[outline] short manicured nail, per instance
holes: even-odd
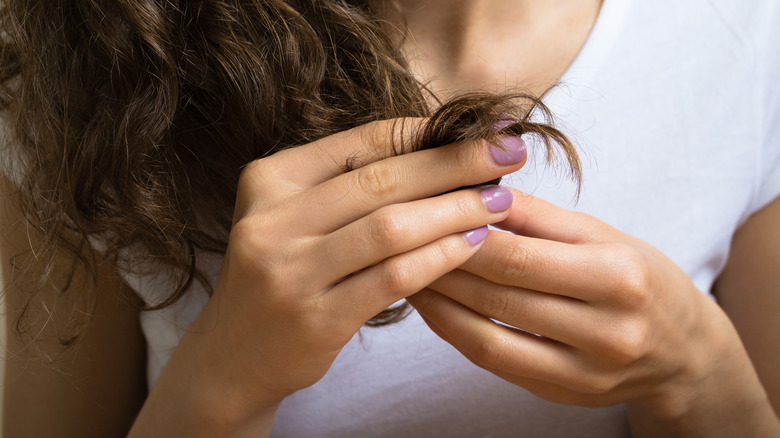
[[[508,209],[512,204],[513,199],[512,192],[507,188],[500,186],[492,186],[481,190],[480,194],[486,206],[490,212],[499,212]]]
[[[474,246],[478,244],[483,241],[486,237],[488,233],[488,226],[484,226],[463,232],[463,236],[470,245]]]
[[[497,132],[516,123],[517,123],[517,121],[509,119],[509,118],[502,117],[493,124],[493,129],[496,133]]]
[[[526,145],[522,138],[515,136],[507,136],[500,139],[501,145],[490,145],[490,151],[494,161],[500,165],[509,165],[521,162],[526,158]]]

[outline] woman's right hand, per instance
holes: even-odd
[[[321,379],[341,349],[367,320],[397,301],[416,292],[473,256],[486,232],[485,225],[506,219],[512,193],[496,187],[450,190],[484,183],[521,168],[525,160],[525,147],[517,137],[504,137],[504,150],[482,142],[464,142],[398,156],[393,155],[393,137],[423,123],[419,118],[372,123],[255,161],[246,167],[240,178],[233,226],[218,285],[209,303],[181,341],[151,393],[132,433],[186,435],[269,430],[277,406],[284,397]],[[348,159],[358,162],[355,171],[343,173]]]

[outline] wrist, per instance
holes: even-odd
[[[229,385],[204,379],[200,369],[193,373],[194,367],[179,367],[174,357],[153,388],[134,424],[129,436],[148,437],[205,437],[222,436],[229,437],[252,436],[260,437],[269,435],[279,402],[258,403],[256,399],[248,400],[243,393],[231,390]]]
[[[206,437],[217,436],[268,436],[277,410],[282,398],[265,396],[260,387],[248,388],[242,373],[235,369],[230,360],[230,349],[214,329],[214,321],[207,318],[210,314],[208,307],[183,337],[151,391],[147,400],[133,427],[133,432],[140,431],[135,436],[153,437],[158,436]]]
[[[686,355],[687,361],[666,380],[658,385],[652,393],[627,403],[629,418],[634,436],[639,437],[670,436],[686,436],[728,437],[735,436],[768,437],[780,436],[780,426],[764,389],[738,335],[725,314],[716,311],[715,317],[699,324],[703,334]]]
[[[756,438],[772,438],[780,436],[780,424],[772,409],[766,396],[761,396],[762,390],[757,393],[748,390],[736,392],[725,390],[723,392],[713,391],[709,397],[664,400],[660,398],[649,403],[645,401],[633,401],[627,403],[628,417],[633,436],[637,438],[705,436],[711,438],[723,437],[748,436]]]

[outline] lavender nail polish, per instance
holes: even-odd
[[[507,118],[502,117],[493,124],[493,129],[496,133],[497,132],[514,124],[518,121]]]
[[[501,165],[509,165],[521,162],[526,158],[526,144],[522,138],[515,136],[508,136],[501,139],[501,147],[492,145],[490,147],[491,154],[495,162]]]
[[[500,186],[493,186],[480,190],[480,196],[482,197],[483,201],[490,212],[499,212],[508,209],[512,204],[513,199],[512,192],[507,188]]]
[[[488,226],[484,226],[463,232],[463,236],[470,245],[474,246],[478,244],[483,241],[486,237],[488,233]]]

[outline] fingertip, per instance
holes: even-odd
[[[476,246],[482,242],[487,237],[488,233],[488,228],[486,225],[480,227],[463,232],[462,235],[467,242],[472,246]]]
[[[428,288],[425,288],[405,299],[411,304],[429,326],[432,324],[438,326],[430,320],[434,315],[435,303],[442,298],[437,292]]]
[[[420,307],[424,307],[423,304],[428,301],[432,293],[436,293],[431,290],[427,288],[425,288],[406,298],[406,299],[414,308]],[[418,308],[418,312],[423,313],[419,310]]]
[[[437,324],[425,314],[419,308],[415,307],[415,309],[418,313],[422,319],[432,332],[449,344],[454,345],[451,337]]]
[[[484,204],[491,213],[503,212],[511,207],[513,200],[512,192],[508,188],[501,186],[495,185],[493,186],[489,186],[480,190],[479,192]]]
[[[489,148],[491,156],[497,165],[504,166],[514,165],[525,161],[527,154],[526,144],[522,138],[518,136],[505,136],[500,139],[498,145],[490,145]]]

